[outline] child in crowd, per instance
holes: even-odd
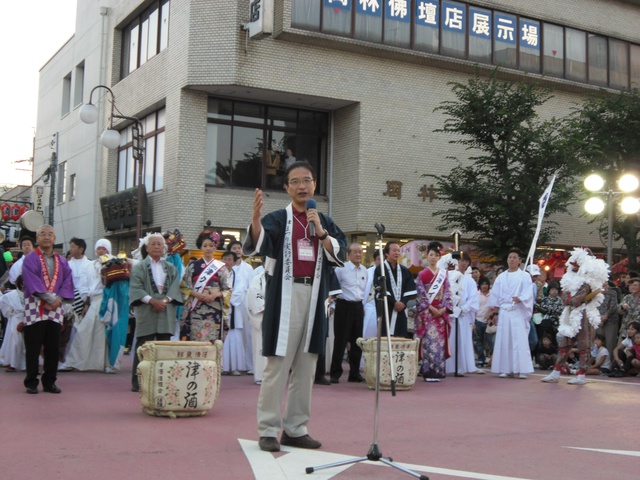
[[[595,339],[596,354],[594,364],[586,370],[586,375],[608,375],[611,370],[611,359],[608,351],[604,345],[606,341],[605,336],[601,334],[596,334]]]
[[[553,367],[557,359],[557,355],[558,349],[553,343],[552,338],[548,333],[543,334],[541,342],[538,346],[537,351],[537,355],[536,359],[540,369],[544,370],[548,370]]]
[[[627,337],[622,340],[614,350],[612,355],[613,365],[612,372],[608,375],[611,377],[624,377],[631,366],[631,362],[627,361],[632,350],[633,342],[632,340],[636,334],[640,332],[640,322],[636,322],[634,321],[629,324],[627,328]]]
[[[628,375],[635,376],[640,372],[640,332],[638,332],[632,337],[633,344],[628,350],[627,360],[625,363],[624,369]]]

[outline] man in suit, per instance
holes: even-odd
[[[168,341],[174,333],[176,324],[176,306],[182,305],[182,297],[179,287],[180,279],[176,268],[171,264],[165,261],[163,257],[166,247],[164,237],[159,233],[150,233],[144,240],[148,256],[132,268],[129,291],[130,305],[136,308],[136,346],[140,346],[146,342],[155,340]],[[139,385],[137,374],[137,368],[139,361],[137,353],[134,357],[132,372],[132,391],[139,392]]]

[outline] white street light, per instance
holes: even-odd
[[[618,186],[622,191],[627,193],[632,192],[638,189],[639,183],[638,178],[633,175],[628,173],[622,176],[618,181]]]
[[[605,207],[605,202],[601,199],[596,197],[592,197],[587,200],[584,207],[587,212],[591,214],[595,215],[599,214],[604,211]]]
[[[590,174],[584,181],[585,188],[591,191],[599,193],[606,196],[608,232],[607,237],[607,257],[609,265],[613,267],[613,234],[614,212],[614,196],[631,192],[639,188],[639,180],[635,175],[628,173],[618,179],[617,184],[621,191],[615,191],[610,187],[604,191],[602,190],[605,185],[605,179],[597,174]],[[626,197],[620,203],[621,210],[625,215],[634,214],[640,211],[640,200],[632,197]],[[605,202],[601,199],[597,197],[592,197],[585,202],[585,209],[588,213],[596,215],[602,213],[605,208]]]
[[[98,85],[92,89],[90,93],[89,102],[80,108],[79,115],[82,122],[90,124],[98,121],[98,109],[92,102],[93,93],[100,88],[105,89],[110,94],[111,112],[109,119],[110,128],[105,130],[101,136],[101,143],[107,148],[112,149],[116,149],[120,146],[121,136],[119,132],[113,128],[113,119],[120,119],[128,120],[132,122],[132,141],[133,158],[138,163],[137,170],[137,238],[142,238],[142,217],[143,185],[144,149],[145,151],[143,127],[142,123],[138,118],[121,115],[119,110],[115,106],[115,96],[109,87],[102,85]]]
[[[620,204],[622,212],[628,215],[634,214],[640,212],[640,199],[631,197],[625,197]]]
[[[111,129],[107,129],[102,133],[101,138],[101,142],[106,148],[113,149],[117,149],[120,145],[120,141],[121,135],[117,130]]]
[[[85,104],[80,108],[79,115],[82,122],[89,124],[95,123],[98,119],[98,110],[96,106],[90,103],[89,104]]]
[[[584,181],[585,188],[586,188],[590,191],[597,191],[601,190],[604,186],[605,182],[604,178],[597,174],[590,174]]]

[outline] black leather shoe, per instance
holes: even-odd
[[[348,381],[348,382],[357,383],[363,383],[366,381],[364,377],[362,375],[358,374],[357,376],[349,376]]]
[[[321,442],[315,440],[308,435],[309,434],[298,437],[291,437],[284,432],[283,431],[281,439],[281,444],[287,446],[308,449],[316,449],[321,447]]]
[[[43,391],[45,392],[57,394],[61,393],[61,389],[54,384],[47,386],[43,386]]]
[[[334,384],[338,384],[339,382],[339,378],[333,377],[330,378],[330,383]]]
[[[139,385],[132,385],[131,390],[133,392],[139,392],[140,390]]]
[[[26,387],[26,393],[31,394],[38,394],[38,388],[36,387]]]
[[[260,437],[259,442],[259,446],[262,451],[272,452],[276,452],[280,451],[280,445],[276,437]]]
[[[325,377],[324,376],[317,378],[314,382],[314,384],[321,385],[331,385],[331,382]]]

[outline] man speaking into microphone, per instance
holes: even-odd
[[[265,255],[266,293],[263,323],[262,353],[267,359],[257,407],[257,416],[260,448],[265,451],[275,452],[280,450],[280,444],[300,448],[319,448],[322,444],[308,435],[307,427],[310,417],[311,394],[318,355],[324,352],[327,324],[324,308],[324,301],[328,295],[331,266],[342,266],[346,244],[346,237],[331,218],[317,211],[313,197],[316,186],[316,173],[308,162],[295,162],[287,168],[284,174],[284,186],[292,201],[287,207],[262,217],[263,203],[263,191],[255,189],[252,220],[243,248],[245,255]],[[280,412],[287,381],[289,382],[284,415]],[[277,437],[282,432],[280,443]]]

